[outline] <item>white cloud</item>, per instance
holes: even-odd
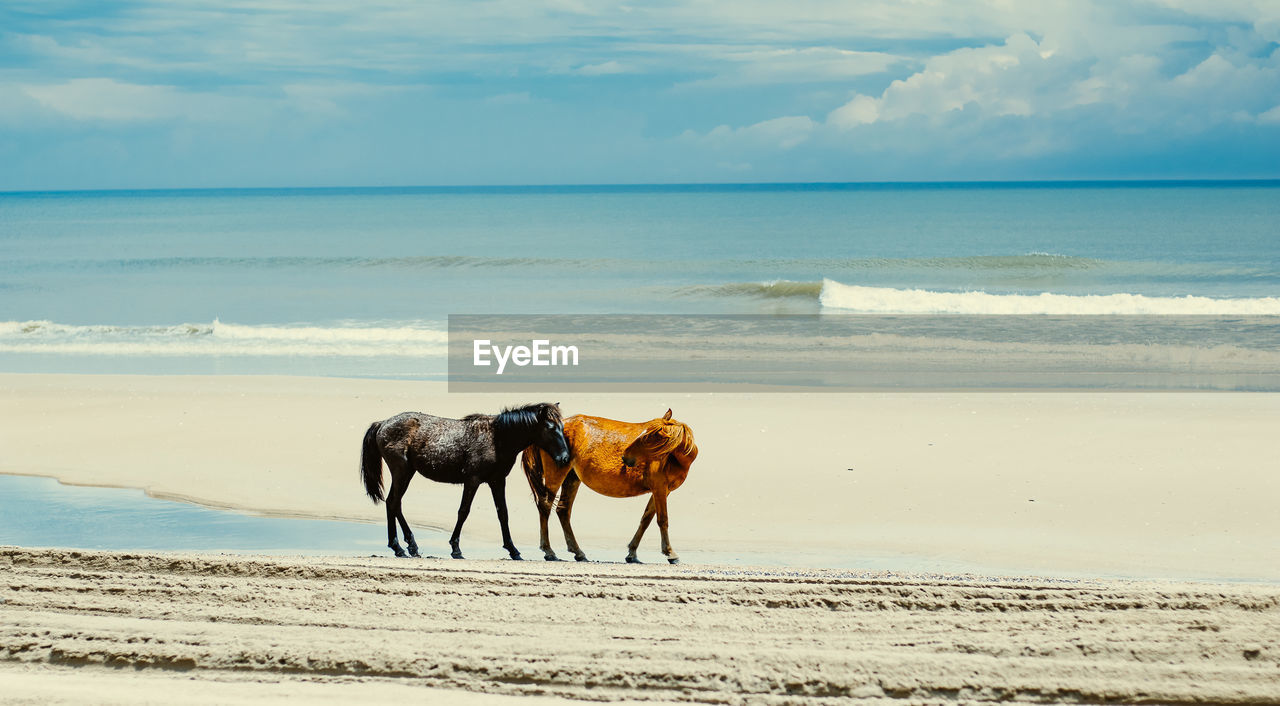
[[[699,89],[709,87],[738,87],[756,85],[783,84],[794,85],[810,83],[843,81],[884,72],[910,61],[907,57],[881,52],[854,51],[832,47],[698,47],[697,51],[708,70],[714,72],[711,77],[679,84],[681,89]]]
[[[484,102],[495,105],[522,105],[531,103],[533,99],[532,95],[525,90],[520,92],[512,92],[493,95],[486,98]]]
[[[23,86],[11,83],[0,83],[0,125],[19,127],[36,122],[42,114],[48,113],[46,109],[27,92]]]
[[[184,90],[174,86],[133,84],[108,78],[80,78],[57,83],[41,84],[11,84],[7,93],[27,98],[27,118],[35,118],[33,106],[47,114],[54,114],[77,121],[116,125],[143,122],[176,121],[207,125],[215,124],[240,125],[280,118],[287,113],[292,117],[346,114],[345,107],[381,94],[401,92],[402,88],[343,83],[284,85],[277,90],[255,95],[228,94],[224,92]]]
[[[687,131],[681,136],[684,140],[698,142],[719,149],[746,149],[789,150],[806,141],[818,125],[808,116],[787,116],[768,120],[738,128],[733,128],[727,125],[718,126],[704,135],[700,135],[692,131]]]
[[[24,92],[46,108],[77,120],[134,121],[185,117],[199,114],[192,101],[171,86],[152,86],[123,83],[107,78],[83,78],[56,84],[22,86]]]
[[[1044,110],[1056,108],[1064,97],[1053,95],[1064,75],[1064,60],[1049,43],[1038,43],[1025,33],[1017,33],[1000,45],[961,49],[929,59],[921,70],[905,79],[894,81],[877,99],[860,94],[828,115],[828,121],[839,127],[849,127],[881,121],[893,121],[917,115],[936,118],[971,107],[995,117],[1010,115],[1027,117]]]
[[[828,122],[838,127],[844,128],[853,127],[859,125],[876,123],[880,116],[880,100],[864,95],[856,95],[849,102],[829,114]]]
[[[387,86],[373,85],[351,82],[288,83],[280,88],[285,98],[283,102],[304,115],[321,115],[326,114],[338,116],[349,114],[349,106],[362,104],[375,97],[425,89],[400,86]]]
[[[912,133],[901,138],[919,142],[922,119],[938,143],[971,138],[975,124],[989,123],[993,130],[1009,130],[1008,119],[1022,119],[1030,129],[1006,137],[1010,155],[1073,149],[1073,141],[1054,134],[1056,130],[1075,131],[1074,121],[1087,109],[1090,128],[1094,134],[1173,133],[1187,135],[1235,122],[1260,122],[1280,97],[1280,52],[1252,57],[1235,51],[1230,60],[1216,52],[1181,73],[1169,72],[1168,60],[1157,55],[1169,33],[1158,32],[1155,39],[1136,33],[1131,41],[1121,44],[1083,42],[1073,32],[1049,34],[1039,41],[1020,31],[999,44],[957,50],[932,57],[914,74],[891,83],[879,96],[858,94],[826,115],[825,125],[845,131],[865,130],[869,125],[902,123]],[[1026,140],[1020,147],[1012,142]]]
[[[576,69],[574,73],[590,76],[599,76],[626,73],[631,72],[628,68],[614,60],[610,60],[604,62],[582,66]]]

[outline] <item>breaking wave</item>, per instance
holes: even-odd
[[[0,321],[0,352],[22,353],[96,355],[249,356],[420,356],[443,355],[447,350],[447,331],[419,325],[384,326],[239,325],[214,320],[211,324],[191,323],[163,326],[72,325],[44,321]]]
[[[849,285],[827,279],[822,284],[819,300],[823,307],[861,313],[912,314],[1021,315],[1224,315],[1229,316],[1280,315],[1280,297],[1240,298],[1214,298],[1199,296],[1163,297],[1124,293],[1099,295],[1029,294],[991,294],[979,291],[948,292]]]

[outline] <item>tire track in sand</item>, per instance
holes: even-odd
[[[0,548],[0,659],[24,662],[181,670],[187,678],[231,673],[262,681],[388,678],[491,693],[538,694],[597,700],[654,699],[725,703],[774,703],[857,698],[897,703],[998,700],[1029,703],[1280,703],[1280,586],[904,575],[873,572],[423,560],[240,557]]]

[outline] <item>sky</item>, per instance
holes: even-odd
[[[1280,0],[845,0],[661,0],[632,4],[578,0],[439,0],[428,2],[305,0],[165,0],[111,1],[5,0],[0,4],[0,190],[328,186],[1093,179],[1280,178]]]

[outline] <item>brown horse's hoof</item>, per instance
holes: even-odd
[[[563,562],[564,560],[553,554],[551,555],[545,555],[544,560],[548,562]]]
[[[672,558],[668,558],[669,563],[672,564],[677,564],[681,563],[678,557],[674,557]]]
[[[626,559],[626,563],[633,564],[643,564],[637,557],[633,556],[627,556]]]
[[[578,562],[588,562],[589,560],[585,554],[575,555],[575,560]]]

